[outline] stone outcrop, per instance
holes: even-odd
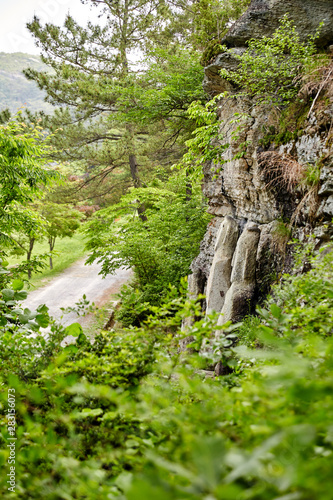
[[[228,321],[237,322],[241,320],[244,316],[252,312],[253,300],[255,295],[256,283],[256,259],[257,251],[260,235],[260,230],[257,225],[250,222],[251,223],[247,223],[237,243],[237,246],[234,254],[231,278],[231,285],[226,295],[224,304],[218,321],[218,325],[222,325]]]
[[[232,217],[226,216],[220,226],[216,239],[214,256],[207,284],[206,299],[207,297],[207,314],[213,311],[220,312],[224,304],[226,295],[231,283],[231,265],[237,242],[239,229],[238,224]]]
[[[248,40],[260,38],[264,36],[270,36],[278,28],[280,20],[287,12],[290,18],[294,20],[300,37],[303,41],[307,40],[308,36],[316,32],[320,24],[323,23],[317,43],[318,47],[326,47],[333,43],[333,0],[253,0],[245,13],[234,25],[220,42],[230,48],[234,48],[235,53],[241,53],[246,46]],[[217,76],[220,69],[224,68],[232,71],[237,65],[237,60],[233,58],[230,54],[220,54],[212,63],[205,68],[205,75],[204,87],[206,91],[212,94],[223,92],[230,89],[230,84]]]
[[[193,276],[198,276],[200,281],[200,293],[205,293],[207,298],[207,311],[216,310],[223,313],[219,320],[221,324],[229,320],[235,322],[248,314],[255,303],[266,294],[271,283],[277,280],[281,273],[290,270],[292,262],[292,245],[287,245],[288,231],[292,230],[293,236],[303,241],[309,233],[314,236],[317,246],[330,239],[333,233],[332,221],[333,215],[333,86],[332,77],[310,111],[306,110],[296,137],[279,145],[262,143],[266,133],[277,125],[277,115],[275,110],[266,105],[257,105],[248,98],[223,98],[218,105],[222,143],[231,145],[225,151],[222,165],[207,164],[203,166],[203,191],[208,200],[209,206],[208,210],[214,217],[209,225],[198,256],[192,263]],[[229,31],[222,41],[238,55],[243,52],[249,39],[272,35],[278,26],[280,18],[287,13],[294,22],[302,40],[315,33],[320,23],[324,22],[317,44],[332,54],[333,34],[333,0],[253,0],[248,10]],[[219,77],[219,69],[225,68],[233,72],[237,67],[237,60],[229,52],[218,55],[205,70],[205,87],[212,95],[228,89],[231,84]],[[320,172],[319,183],[309,184],[305,190],[301,187],[308,169]],[[234,119],[235,113],[244,117],[240,130]],[[283,177],[290,167],[290,180]],[[292,222],[288,229],[284,221]],[[317,88],[311,99],[317,95]]]
[[[244,47],[250,38],[261,38],[264,36],[270,36],[278,28],[280,19],[287,13],[291,19],[295,21],[297,30],[300,35],[301,40],[306,41],[309,35],[315,33],[321,22],[323,25],[317,43],[319,47],[325,47],[329,45],[333,39],[333,0],[253,0],[245,13],[228,32],[222,40],[222,44],[226,44],[230,47]]]

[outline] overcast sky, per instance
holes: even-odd
[[[38,54],[40,50],[35,47],[33,38],[26,28],[26,23],[31,20],[36,13],[43,23],[47,22],[51,22],[55,24],[62,24],[66,15],[69,11],[78,22],[84,25],[89,18],[93,17],[89,7],[81,4],[80,0],[0,0],[0,52],[23,52],[31,54]]]

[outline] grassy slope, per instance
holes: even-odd
[[[84,247],[84,238],[82,234],[77,233],[71,238],[68,237],[56,240],[55,249],[55,253],[53,257],[53,268],[51,271],[48,266],[42,273],[36,274],[32,277],[31,282],[34,287],[40,287],[49,281],[49,280],[63,271],[68,267],[86,254]],[[46,241],[36,243],[34,251],[34,255],[45,253],[49,251],[48,245]],[[23,260],[23,257],[15,258],[17,257],[9,257],[8,260],[10,266],[17,264]]]

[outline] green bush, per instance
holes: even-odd
[[[165,185],[157,180],[147,188],[134,189],[124,196],[119,204],[98,212],[88,224],[86,233],[88,238],[87,249],[91,251],[88,262],[98,261],[102,263],[102,274],[114,273],[120,266],[133,269],[135,276],[135,286],[139,292],[132,291],[129,287],[122,295],[127,312],[123,315],[131,314],[128,309],[135,301],[135,294],[139,293],[141,304],[159,305],[171,284],[179,288],[181,279],[190,273],[189,267],[193,259],[198,253],[200,242],[206,230],[207,223],[210,219],[203,202],[200,186],[193,185],[188,195],[189,183],[183,171],[176,176],[171,177]],[[141,318],[142,306],[134,306],[133,314],[137,319]],[[138,217],[138,211],[144,207],[144,212]],[[138,307],[140,307],[140,313],[136,313]]]
[[[315,35],[309,37],[306,42],[301,42],[298,32],[286,14],[281,20],[280,26],[271,37],[263,37],[259,39],[251,39],[248,44],[248,48],[241,56],[231,52],[234,57],[239,60],[238,70],[231,72],[221,69],[221,76],[231,81],[241,88],[246,95],[257,98],[259,102],[272,103],[278,105],[285,105],[289,103],[296,97],[301,85],[301,78],[308,66],[313,65],[314,55],[316,51],[315,42],[319,34],[320,26]]]
[[[8,491],[6,472],[0,478],[1,498],[66,499],[96,499],[104,498],[126,500],[153,498],[191,500],[213,499],[218,500],[282,500],[303,499],[330,500],[333,483],[331,469],[333,446],[332,422],[333,404],[331,393],[333,373],[333,344],[330,320],[333,308],[333,270],[332,251],[326,249],[315,257],[307,256],[312,268],[308,273],[284,277],[281,284],[275,287],[265,307],[259,311],[259,318],[249,318],[235,330],[239,346],[233,347],[222,339],[220,343],[220,357],[228,350],[234,373],[225,377],[209,378],[202,370],[205,360],[202,354],[178,353],[177,348],[178,337],[191,334],[196,348],[216,330],[214,318],[201,317],[187,333],[179,331],[179,322],[184,315],[200,316],[200,303],[179,298],[176,291],[169,290],[169,303],[153,308],[144,328],[134,328],[118,332],[101,332],[93,346],[78,329],[78,342],[55,353],[49,351],[49,362],[36,373],[10,375],[9,370],[1,371],[1,436],[0,465],[5,472],[8,467],[8,388],[15,389],[16,409],[16,495]],[[17,345],[18,356],[25,346]],[[73,325],[66,333],[77,331]]]

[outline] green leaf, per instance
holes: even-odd
[[[24,282],[23,281],[19,279],[15,279],[12,283],[12,286],[13,290],[18,291],[22,290],[24,286]]]
[[[80,418],[95,417],[100,415],[103,414],[103,410],[99,408],[93,409],[88,408],[84,409],[75,415],[76,417]]]
[[[69,345],[64,348],[64,352],[71,354],[76,354],[74,353],[78,352],[78,348],[74,345],[73,344]]]
[[[28,294],[28,292],[26,291],[18,291],[20,292],[15,292],[14,299],[17,300],[25,300],[27,298]]]
[[[8,289],[3,289],[2,291],[2,295],[3,299],[7,302],[10,301],[14,298],[14,294],[15,294],[14,290]]]
[[[37,323],[40,327],[45,328],[49,325],[49,316],[46,314],[38,314],[35,319]]]
[[[40,313],[44,313],[44,314],[48,312],[49,308],[44,304],[43,304],[39,306],[38,305],[37,312]]]
[[[270,309],[273,316],[278,319],[281,317],[282,313],[281,309],[275,304],[273,304],[275,303],[271,304]]]
[[[68,335],[75,337],[77,337],[83,332],[82,328],[80,324],[76,322],[77,323],[73,323],[64,329],[67,336]]]

